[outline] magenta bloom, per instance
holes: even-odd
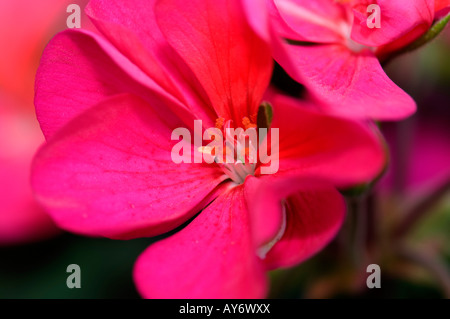
[[[44,138],[32,113],[24,108],[16,105],[10,98],[0,97],[0,215],[0,246],[25,243],[50,237],[58,232],[52,220],[34,200],[31,187],[29,182],[30,166],[34,154],[39,146],[44,142]]]
[[[433,121],[419,121],[414,127],[409,138],[410,142],[404,142],[402,146],[407,152],[403,155],[408,161],[405,163],[398,159],[403,154],[399,154],[398,146],[395,145],[398,138],[393,130],[385,130],[384,135],[390,147],[391,159],[391,165],[387,173],[380,182],[379,187],[381,191],[393,191],[395,186],[395,171],[400,170],[405,172],[404,181],[405,187],[404,191],[408,194],[408,198],[419,198],[427,194],[450,181],[450,147],[450,135],[446,125],[441,123],[435,117]],[[446,113],[442,116],[448,116]]]
[[[56,1],[52,0],[35,1],[31,0],[22,0],[18,1],[0,1],[0,149],[0,246],[26,243],[32,241],[48,238],[60,232],[50,218],[34,200],[29,178],[31,161],[37,149],[44,141],[44,137],[36,120],[33,104],[35,74],[39,63],[39,57],[45,45],[56,32],[65,26],[65,18],[64,13],[67,5],[75,2],[71,0]],[[80,4],[84,1],[77,0]]]
[[[435,17],[435,9],[440,10],[449,4],[445,1],[439,1],[429,0],[413,0],[409,1],[391,0],[351,0],[347,1],[327,0],[244,0],[249,21],[254,28],[266,41],[271,43],[275,58],[295,80],[305,85],[321,103],[324,111],[346,117],[363,119],[370,118],[385,120],[398,120],[410,115],[416,110],[415,101],[388,78],[380,64],[379,59],[383,59],[391,52],[399,49],[410,43],[429,29]],[[287,43],[286,39],[299,42],[295,45]],[[379,11],[373,8],[368,5],[378,4]],[[380,13],[377,28],[376,12]]]
[[[276,268],[292,266],[311,256],[329,242],[341,225],[345,210],[343,199],[336,189],[373,179],[384,166],[385,156],[377,138],[368,128],[356,122],[325,116],[305,109],[296,102],[281,96],[274,96],[272,128],[279,128],[279,152],[270,155],[279,158],[279,171],[272,175],[261,175],[261,162],[250,168],[240,163],[233,165],[198,163],[174,163],[171,158],[172,148],[177,142],[170,139],[175,128],[192,128],[194,120],[202,120],[205,128],[227,125],[252,127],[272,73],[272,58],[266,45],[248,26],[239,0],[215,1],[211,0],[123,1],[104,0],[90,2],[87,12],[103,35],[80,31],[66,31],[56,36],[45,50],[37,78],[36,106],[39,121],[48,141],[34,159],[32,183],[37,197],[61,228],[82,234],[121,239],[155,236],[173,230],[195,216],[192,222],[175,234],[150,246],[137,260],[134,276],[139,292],[146,298],[263,298],[267,291],[266,271]],[[199,148],[189,145],[193,153]]]

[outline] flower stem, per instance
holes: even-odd
[[[447,268],[441,261],[438,257],[430,254],[415,250],[409,248],[404,246],[400,246],[396,249],[399,256],[409,260],[421,266],[425,269],[431,274],[435,277],[436,281],[442,288],[446,298],[450,298],[450,274]]]
[[[450,181],[447,181],[435,188],[432,192],[416,205],[408,212],[406,214],[402,222],[398,225],[394,231],[395,238],[399,238],[407,234],[416,224],[424,215],[431,211],[431,207],[445,195],[450,189]]]

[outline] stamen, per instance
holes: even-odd
[[[249,128],[255,128],[257,127],[256,124],[251,123],[250,119],[248,117],[244,117],[242,120],[242,123],[246,131]]]
[[[228,175],[231,180],[238,184],[242,184],[248,175],[254,175],[255,169],[257,162],[257,150],[258,146],[256,134],[251,134],[246,130],[251,129],[256,129],[258,126],[247,117],[242,118],[242,123],[244,130],[240,132],[236,135],[237,132],[232,133],[230,129],[233,121],[218,117],[215,123],[216,128],[222,130],[223,134],[223,146],[219,147],[202,146],[198,147],[198,151],[203,154],[205,160],[211,163],[214,162],[221,167],[224,172]],[[256,141],[251,140],[256,138]],[[254,136],[253,138],[248,135]]]
[[[222,129],[225,121],[225,119],[221,117],[220,117],[218,118],[217,118],[215,123],[215,127],[219,129]]]

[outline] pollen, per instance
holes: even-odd
[[[215,123],[215,127],[219,129],[222,129],[225,121],[225,119],[221,117],[220,117],[218,118],[217,118]]]
[[[212,143],[207,146],[201,146],[196,149],[210,163],[215,162],[231,180],[237,184],[242,184],[245,180],[246,176],[254,175],[258,159],[257,153],[258,149],[257,132],[247,131],[250,128],[257,129],[256,116],[244,117],[243,116],[241,126],[244,130],[233,129],[233,120],[218,117],[215,122],[215,128],[219,130],[222,135],[222,143]],[[215,141],[217,136],[211,134],[211,140]]]
[[[242,120],[242,124],[244,127],[246,131],[249,128],[257,128],[257,125],[251,122],[249,118],[248,117],[244,117]]]

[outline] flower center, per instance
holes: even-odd
[[[209,163],[215,162],[232,181],[238,184],[244,183],[245,179],[248,175],[254,175],[258,159],[258,144],[257,125],[247,117],[242,118],[242,127],[233,128],[231,119],[227,121],[221,117],[216,120],[216,128],[206,130],[213,142],[206,146],[199,147],[198,151],[202,153],[205,160]]]
[[[350,35],[346,40],[346,44],[347,48],[353,52],[358,53],[366,49],[371,50],[372,52],[376,49],[375,48],[364,45],[357,42],[351,39]]]

